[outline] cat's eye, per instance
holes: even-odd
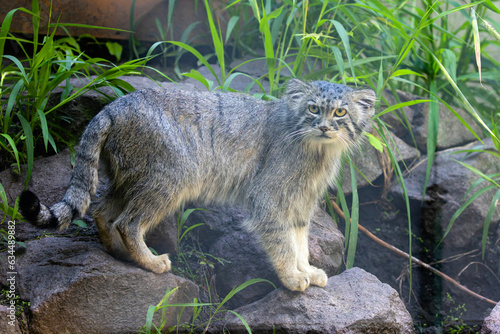
[[[346,109],[336,109],[335,112],[335,116],[340,117],[341,117],[345,116],[347,112]]]
[[[319,107],[316,105],[312,105],[312,104],[308,106],[308,109],[311,113],[316,114],[319,112]]]

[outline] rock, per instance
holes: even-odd
[[[255,81],[243,74],[239,74],[231,80],[229,87],[237,91],[245,92],[248,87]],[[269,93],[270,85],[268,81],[262,79],[260,82],[263,87],[265,91],[263,92],[260,88],[256,83],[252,85],[249,89],[248,94],[265,93]],[[203,76],[205,79],[213,81],[213,88],[219,86],[217,79],[212,74],[207,67],[203,66],[197,69]],[[193,78],[189,78],[184,81],[185,84],[193,85],[197,90],[206,91],[207,89],[201,82]],[[222,72],[220,66],[216,65],[211,65],[218,78],[222,80]],[[232,72],[235,73],[242,73],[240,72]],[[259,77],[254,77],[257,79]]]
[[[450,111],[445,105],[440,103],[439,108],[440,115],[438,132],[437,149],[442,150],[456,146],[462,145],[477,140],[474,136]],[[422,152],[427,153],[427,134],[429,118],[429,102],[425,102],[403,108],[404,115],[411,127],[418,149]],[[382,116],[382,120],[389,124],[396,134],[408,144],[413,146],[413,140],[407,127],[400,122],[404,119],[400,111],[396,111],[393,113],[389,113]],[[468,112],[461,108],[453,107],[454,111],[469,125],[478,136],[482,137],[483,129]],[[397,91],[398,97],[401,102],[425,99],[408,93]],[[383,96],[387,101],[389,105],[398,103],[390,91],[385,91]]]
[[[498,303],[491,313],[491,315],[484,320],[483,326],[481,332],[481,334],[499,334],[500,332],[500,303]]]
[[[490,154],[484,153],[476,153],[468,155],[465,153],[451,154],[460,150],[481,146],[478,141],[465,146],[451,149],[440,152],[436,155],[424,199],[428,206],[435,209],[435,221],[441,224],[441,235],[443,235],[452,217],[469,196],[486,185],[487,181],[473,189],[471,193],[464,199],[471,185],[481,177],[459,164],[456,160],[469,164],[487,175],[500,172],[500,168],[497,158]],[[474,239],[475,235],[481,235],[483,224],[495,190],[492,190],[475,199],[462,213],[455,222],[445,241],[451,249],[463,249]],[[426,170],[426,162],[417,165],[405,179],[405,184],[410,200],[422,201],[422,196]],[[403,200],[403,194],[401,186],[395,182],[389,193],[397,200]],[[485,140],[486,148],[493,146],[492,140]],[[500,218],[497,212],[493,217],[493,222]]]
[[[37,159],[34,164],[30,181],[29,180],[28,188],[36,193],[44,204],[50,206],[61,200],[65,192],[71,177],[72,170],[69,149],[65,149],[61,153],[48,157]],[[71,233],[76,233],[90,235],[96,234],[96,230],[93,225],[89,225],[90,229],[83,229],[73,224],[65,231],[48,230],[33,226],[25,222],[18,221],[16,225],[16,240],[20,241],[24,241],[36,238],[45,233],[50,233],[56,235]],[[13,207],[17,198],[24,189],[25,176],[25,172],[20,175],[12,173],[11,170],[6,170],[0,173],[0,182],[5,189],[9,205]],[[26,165],[21,170],[26,171]],[[1,211],[0,215],[4,214]]]
[[[9,307],[4,305],[0,305],[0,319],[2,319],[0,322],[0,332],[6,334],[20,334],[24,332],[20,329],[26,324],[22,324],[18,321],[20,320],[24,322],[26,321],[26,317],[23,312],[20,316],[16,316],[17,310],[12,311]],[[13,316],[15,318],[10,318]]]
[[[105,251],[95,238],[85,237],[74,238],[49,237],[27,242],[27,252],[16,258],[16,281],[21,299],[30,301],[31,317],[29,327],[29,333],[125,333],[138,332],[145,323],[149,305],[157,305],[169,288],[179,288],[170,298],[170,303],[181,303],[192,302],[198,295],[198,287],[193,283],[170,273],[158,274],[146,271],[134,265],[115,259]],[[175,326],[178,308],[167,308],[167,326]],[[191,309],[186,308],[180,321],[189,321]],[[6,266],[1,266],[0,272],[3,283],[8,275]],[[6,253],[2,253],[2,261],[6,261],[5,257]]]
[[[302,293],[292,292],[281,288],[272,292],[262,299],[248,305],[239,308],[234,311],[244,318],[251,328],[253,333],[272,333],[274,327],[275,333],[407,333],[413,333],[413,327],[412,320],[397,292],[388,285],[382,283],[374,276],[358,268],[353,268],[336,276],[330,277],[325,288],[311,287]],[[234,314],[229,314],[224,327],[232,333],[242,333],[246,332],[240,320]]]
[[[351,154],[355,166],[363,173],[364,177],[358,175],[356,179],[358,188],[361,188],[367,186],[378,178],[383,175],[383,169],[391,166],[390,158],[385,148],[382,154],[373,147],[367,139],[362,144],[362,145],[359,151]],[[417,160],[420,156],[420,152],[415,148],[410,146],[400,139],[395,134],[390,133],[394,141],[394,144],[390,141],[391,148],[398,162],[403,162],[408,165]],[[344,167],[344,177],[342,187],[344,194],[350,194],[352,189],[349,165],[347,163]],[[385,161],[381,162],[381,157]]]
[[[217,291],[223,297],[234,288],[247,281],[254,278],[261,278],[269,280],[277,286],[282,286],[271,264],[253,236],[243,229],[241,225],[247,214],[244,210],[237,208],[215,207],[205,211],[200,211],[193,213],[190,219],[190,224],[206,223],[205,227],[201,228],[200,237],[200,242],[205,245],[209,254],[231,262],[223,265],[218,263],[215,268],[217,277]],[[344,238],[329,215],[317,208],[311,221],[309,241],[310,260],[311,264],[321,268],[331,276],[336,272],[342,263],[344,247]],[[237,294],[228,304],[234,307],[245,304],[262,297],[274,289],[272,285],[265,283],[258,283],[246,288]]]

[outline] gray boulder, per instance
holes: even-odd
[[[24,332],[27,332],[26,325],[26,315],[20,311],[14,306],[14,309],[10,305],[8,306],[4,305],[0,305],[0,319],[3,319],[0,322],[0,333],[9,334],[20,334]]]
[[[280,289],[272,292],[262,299],[234,310],[244,318],[251,328],[253,333],[272,333],[274,328],[275,333],[413,333],[413,325],[411,317],[395,290],[388,285],[382,283],[374,276],[358,268],[353,268],[336,276],[330,277],[326,288],[311,287],[302,293],[292,292],[284,289]],[[236,316],[229,314],[224,327],[232,333],[242,333],[246,332],[241,321]]]
[[[413,147],[413,139],[405,123],[400,121],[406,118],[412,130],[417,147],[422,152],[427,153],[427,137],[429,117],[429,102],[425,102],[402,108],[403,114],[399,110],[383,115],[382,118],[401,139]],[[437,150],[443,150],[452,147],[462,145],[477,140],[474,136],[452,113],[444,104],[439,104],[439,123],[437,145]],[[483,137],[483,129],[467,111],[461,108],[453,107],[454,111],[468,124],[479,137]],[[400,91],[397,91],[397,97],[400,102],[404,102],[424,99],[424,98]],[[399,103],[390,91],[385,91],[383,97],[389,106]]]
[[[498,303],[494,308],[489,317],[487,317],[484,321],[483,326],[481,332],[481,334],[500,334],[500,303]]]
[[[29,333],[125,333],[138,332],[145,323],[149,305],[157,305],[169,288],[178,288],[170,298],[170,303],[182,303],[191,302],[198,297],[198,288],[194,283],[169,273],[157,274],[143,270],[134,265],[117,260],[107,253],[94,238],[86,237],[71,238],[57,237],[49,237],[27,242],[27,252],[16,257],[16,283],[21,299],[31,301]],[[175,325],[179,308],[167,308],[167,326]],[[0,277],[4,283],[9,276],[6,266],[1,266]],[[191,311],[188,307],[181,318],[181,322],[189,320]],[[6,263],[6,253],[2,253],[1,260]]]
[[[426,170],[426,162],[418,164],[405,179],[405,183],[409,198],[417,202],[426,201],[428,205],[436,208],[436,217],[440,217],[436,221],[441,224],[441,234],[445,231],[451,219],[455,213],[466,200],[465,195],[472,184],[481,177],[453,160],[460,161],[469,164],[487,175],[500,172],[500,168],[497,158],[487,153],[476,153],[468,155],[464,153],[451,154],[460,150],[482,147],[478,141],[465,146],[454,148],[440,152],[436,155],[425,196],[422,200],[423,187]],[[462,249],[470,244],[476,235],[481,235],[484,221],[489,209],[494,192],[493,190],[485,193],[472,202],[462,214],[458,217],[445,241],[450,249]],[[403,192],[401,186],[395,182],[390,192],[396,200],[403,200]],[[469,195],[486,186],[487,182],[483,182],[480,186],[476,187]],[[485,141],[486,148],[493,146],[490,139]],[[494,222],[500,218],[497,212],[493,217]]]
[[[224,264],[216,263],[215,269],[217,278],[216,282],[218,292],[222,297],[239,285],[253,278],[261,278],[269,280],[277,286],[282,286],[273,268],[266,255],[256,241],[255,237],[242,228],[241,224],[248,214],[240,208],[214,207],[207,211],[200,211],[193,213],[189,224],[205,223],[199,234],[204,236],[199,241],[205,245],[207,252],[212,255],[230,262]],[[309,241],[310,260],[311,264],[323,269],[330,276],[336,273],[342,263],[344,248],[344,238],[329,215],[319,208],[315,212],[311,222]],[[269,283],[259,283],[244,289],[229,301],[229,306],[236,307],[261,298],[275,288]]]

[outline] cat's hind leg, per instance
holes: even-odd
[[[123,199],[118,196],[116,191],[110,189],[106,195],[100,198],[99,198],[97,206],[93,213],[94,222],[98,230],[101,242],[108,252],[120,259],[127,260],[131,260],[120,235],[113,224],[113,223],[120,215],[123,211],[124,207]]]
[[[162,194],[155,192],[147,192],[140,195],[127,203],[124,211],[120,215],[113,225],[119,234],[127,252],[128,257],[141,267],[147,270],[157,273],[161,273],[169,271],[171,267],[171,263],[167,254],[158,255],[154,255],[147,246],[144,240],[144,236],[147,231],[157,225],[166,215],[171,213],[174,206],[169,205],[169,201]]]

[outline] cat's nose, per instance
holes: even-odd
[[[328,131],[328,127],[324,126],[320,126],[319,129],[320,130],[324,133]]]

